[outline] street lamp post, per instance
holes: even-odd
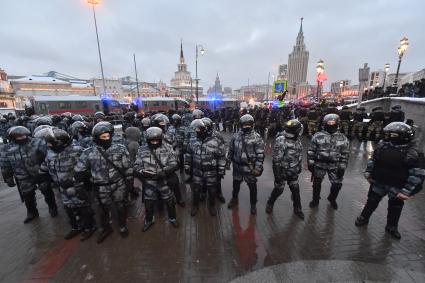
[[[398,87],[398,81],[400,65],[401,65],[402,58],[407,50],[407,49],[409,45],[408,39],[407,37],[403,37],[400,41],[400,45],[397,50],[399,57],[397,69],[395,78],[393,86],[396,87]]]
[[[195,69],[195,73],[196,79],[195,77],[196,88],[195,90],[196,100],[197,105],[199,101],[198,102],[199,97],[198,90],[198,58],[199,52],[202,56],[205,52],[205,51],[202,45],[198,44],[196,46],[196,60]]]
[[[322,83],[323,79],[322,78],[324,71],[324,62],[323,60],[319,60],[316,66],[316,71],[317,75],[316,80],[317,78],[317,102],[319,102],[319,100],[321,92]]]
[[[387,74],[390,68],[390,64],[388,63],[386,63],[384,67],[384,76],[383,87],[382,87],[384,94],[385,92],[385,87]]]
[[[97,43],[99,59],[100,63],[101,72],[103,89],[103,93],[107,92],[106,91],[106,87],[104,73],[102,60],[100,46],[98,32],[97,22],[96,18],[95,7],[96,5],[100,4],[101,0],[87,0],[87,3],[92,5],[93,14],[95,27]]]

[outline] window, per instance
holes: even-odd
[[[70,109],[71,107],[71,106],[70,102],[59,102],[59,108],[62,109]]]
[[[166,101],[162,101],[161,105],[164,106],[168,105],[167,104],[167,102]]]
[[[100,108],[99,104],[95,104],[95,111],[99,111],[100,109]]]

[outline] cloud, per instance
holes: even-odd
[[[133,75],[132,54],[136,54],[141,78],[147,81],[170,80],[177,68],[180,39],[183,39],[185,55],[189,70],[194,74],[195,44],[202,44],[207,52],[199,61],[199,76],[204,87],[212,85],[218,71],[223,85],[237,88],[247,83],[267,83],[268,72],[277,73],[277,65],[287,62],[288,55],[292,50],[299,28],[299,18],[304,17],[304,31],[306,46],[310,53],[308,80],[314,82],[314,68],[317,61],[323,58],[329,82],[349,78],[356,84],[358,68],[368,61],[372,69],[380,69],[386,63],[390,63],[394,71],[397,61],[396,50],[398,42],[405,34],[410,40],[411,44],[402,65],[402,71],[413,71],[421,69],[425,66],[423,51],[425,44],[425,34],[422,29],[425,23],[422,13],[425,9],[425,1],[417,0],[404,1],[400,0],[387,1],[379,0],[340,1],[276,0],[259,1],[255,0],[210,0],[200,1],[190,0],[182,1],[160,0],[106,0],[96,9],[104,68],[107,75],[114,77]],[[92,11],[84,0],[65,1],[61,0],[22,1],[3,1],[0,14],[3,23],[0,27],[0,65],[10,74],[35,74],[47,72],[52,69],[75,76],[88,78],[100,75]]]

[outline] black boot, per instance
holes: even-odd
[[[127,208],[124,204],[121,204],[117,205],[117,212],[118,224],[120,228],[120,235],[123,239],[124,238],[128,237],[129,233],[129,231],[127,225]]]
[[[215,203],[216,195],[212,188],[208,188],[208,192],[209,194],[208,198],[209,202],[208,209],[211,216],[216,216],[217,212],[215,207]]]
[[[169,222],[171,223],[173,227],[178,228],[179,226],[179,225],[176,218],[176,210],[174,200],[171,199],[166,202],[168,215]]]
[[[26,224],[39,217],[39,212],[38,214],[37,206],[35,198],[35,192],[31,192],[25,195],[24,196],[24,202],[27,209],[27,215],[25,219],[24,220],[24,224]]]
[[[113,231],[111,227],[109,226],[106,227],[101,229],[99,236],[98,234],[97,243],[99,244],[103,242],[109,235],[113,233]]]
[[[275,187],[272,191],[270,196],[267,202],[266,207],[266,212],[267,214],[271,214],[272,213],[274,204],[277,199],[283,192],[283,187],[281,188]]]
[[[192,203],[191,216],[196,216],[197,213],[199,209],[200,195],[199,189],[197,188],[193,190],[193,198]]]
[[[392,236],[397,239],[398,239],[402,238],[398,230],[398,224],[404,204],[404,201],[397,199],[392,199],[390,198],[388,202],[388,207],[387,222],[385,230]]]
[[[323,180],[316,178],[314,178],[313,183],[313,198],[309,205],[311,209],[312,208],[317,207],[319,203],[320,198],[321,186],[321,181]]]
[[[146,232],[154,223],[154,211],[155,201],[149,200],[145,200],[145,216],[143,230],[141,231]]]
[[[330,203],[331,207],[336,210],[338,209],[338,205],[336,201],[336,199],[341,189],[342,185],[343,184],[332,184],[330,189],[330,193],[327,199]]]
[[[57,217],[58,213],[55,197],[54,193],[52,189],[48,183],[44,183],[39,186],[39,188],[40,190],[44,196],[45,201],[49,208],[49,213],[53,219],[54,218]]]
[[[294,214],[298,216],[299,218],[303,220],[304,218],[304,214],[302,211],[300,196],[299,184],[294,184],[290,186],[290,189],[292,194],[293,208]]]
[[[217,199],[222,203],[224,204],[226,201],[224,197],[222,191],[221,180],[219,177],[218,182],[217,191],[216,196],[217,194]]]
[[[94,217],[94,213],[91,207],[89,206],[87,207],[83,207],[79,209],[80,221],[81,225],[80,225],[83,231],[80,237],[80,241],[84,241],[90,238],[95,231],[96,231],[96,227]]]
[[[233,182],[232,199],[229,201],[228,206],[229,209],[232,209],[238,205],[238,196],[240,189],[241,181],[234,180]]]
[[[257,184],[255,183],[249,183],[248,185],[250,192],[250,198],[251,210],[250,208],[251,215],[256,215],[257,211],[256,212],[257,194]]]
[[[71,239],[76,236],[81,232],[81,230],[78,224],[77,217],[77,213],[76,209],[65,207],[65,211],[68,217],[71,228],[71,229],[64,237],[65,240],[67,240]]]
[[[368,198],[366,203],[362,211],[360,216],[356,219],[355,224],[357,227],[367,225],[372,214],[376,209],[377,208],[382,197],[376,194],[372,191],[371,190],[368,194]]]

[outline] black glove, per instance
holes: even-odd
[[[336,174],[338,178],[342,178],[344,176],[345,170],[344,168],[338,168]]]
[[[231,162],[227,161],[225,167],[226,170],[230,170],[231,168]]]

